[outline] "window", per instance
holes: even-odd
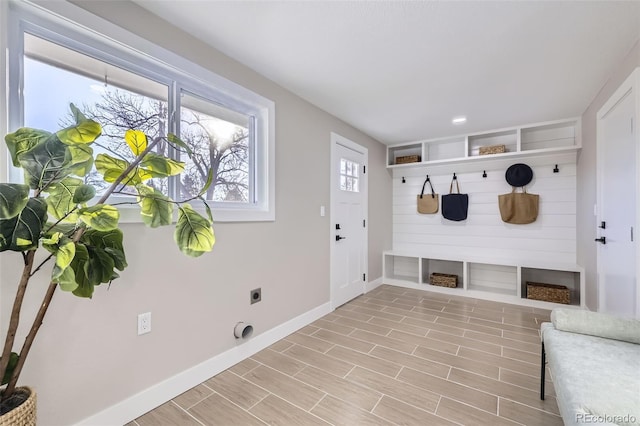
[[[190,147],[194,155],[190,158],[167,144],[158,144],[156,148],[164,154],[185,162],[185,172],[176,177],[152,180],[150,184],[175,199],[191,198],[198,193],[211,170],[213,181],[205,196],[217,221],[274,220],[274,149],[273,132],[274,106],[272,102],[156,46],[153,50],[160,58],[140,54],[140,46],[149,52],[149,42],[134,39],[139,45],[134,48],[112,43],[108,37],[85,32],[79,28],[51,17],[30,15],[29,6],[12,4],[12,44],[23,48],[10,51],[9,64],[9,87],[23,87],[23,96],[10,96],[10,129],[25,126],[54,130],[71,122],[68,103],[73,103],[85,114],[103,125],[103,134],[94,145],[94,149],[125,159],[132,155],[123,140],[124,131],[132,128],[144,131],[150,138],[175,133]],[[95,171],[86,177],[94,183],[99,182]],[[138,218],[135,212],[122,217]],[[118,194],[125,198],[125,189]]]
[[[345,159],[341,159],[340,166],[340,188],[342,191],[355,192],[359,192],[359,176],[358,172],[359,168],[359,164],[355,162]]]

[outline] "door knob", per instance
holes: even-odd
[[[335,239],[337,240],[335,241],[339,241],[343,239],[346,239],[346,237],[341,237],[340,235],[336,235]]]
[[[596,238],[595,241],[598,242],[603,243],[601,244],[606,244],[606,237],[599,237],[601,238]]]

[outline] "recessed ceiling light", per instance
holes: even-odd
[[[452,119],[452,124],[457,125],[464,124],[467,120],[467,118],[463,116],[459,117],[456,117]]]

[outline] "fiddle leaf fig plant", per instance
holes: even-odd
[[[91,298],[96,286],[113,282],[127,266],[122,231],[119,227],[120,213],[116,204],[108,204],[112,194],[125,194],[139,205],[142,223],[152,228],[171,225],[174,219],[174,210],[178,210],[174,239],[180,251],[188,256],[197,257],[212,250],[215,240],[210,209],[202,197],[212,182],[211,172],[199,195],[188,200],[174,201],[154,186],[152,179],[180,175],[184,170],[184,164],[153,151],[157,144],[163,142],[188,155],[193,154],[187,145],[174,135],[149,139],[143,132],[133,129],[127,131],[123,140],[136,158],[131,162],[102,152],[95,155],[92,145],[103,131],[100,124],[86,116],[71,103],[71,110],[75,123],[54,133],[32,128],[22,128],[5,136],[5,140],[13,165],[24,170],[24,183],[0,183],[0,252],[16,252],[22,255],[22,269],[0,360],[0,376],[1,380],[0,400],[5,401],[13,394],[25,361],[54,294],[57,288],[78,297]],[[50,271],[49,284],[35,318],[20,350],[14,351],[23,299],[31,278],[46,266]],[[94,167],[107,188],[99,191],[88,178]],[[199,198],[207,211],[205,217],[186,202]],[[36,253],[40,248],[45,251],[44,259],[36,264]]]

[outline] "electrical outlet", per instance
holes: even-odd
[[[146,312],[148,313],[143,313],[138,315],[138,335],[141,335],[146,334],[151,332],[151,312]]]
[[[250,303],[253,304],[261,301],[261,288],[256,288],[258,289],[251,290],[250,295]]]

